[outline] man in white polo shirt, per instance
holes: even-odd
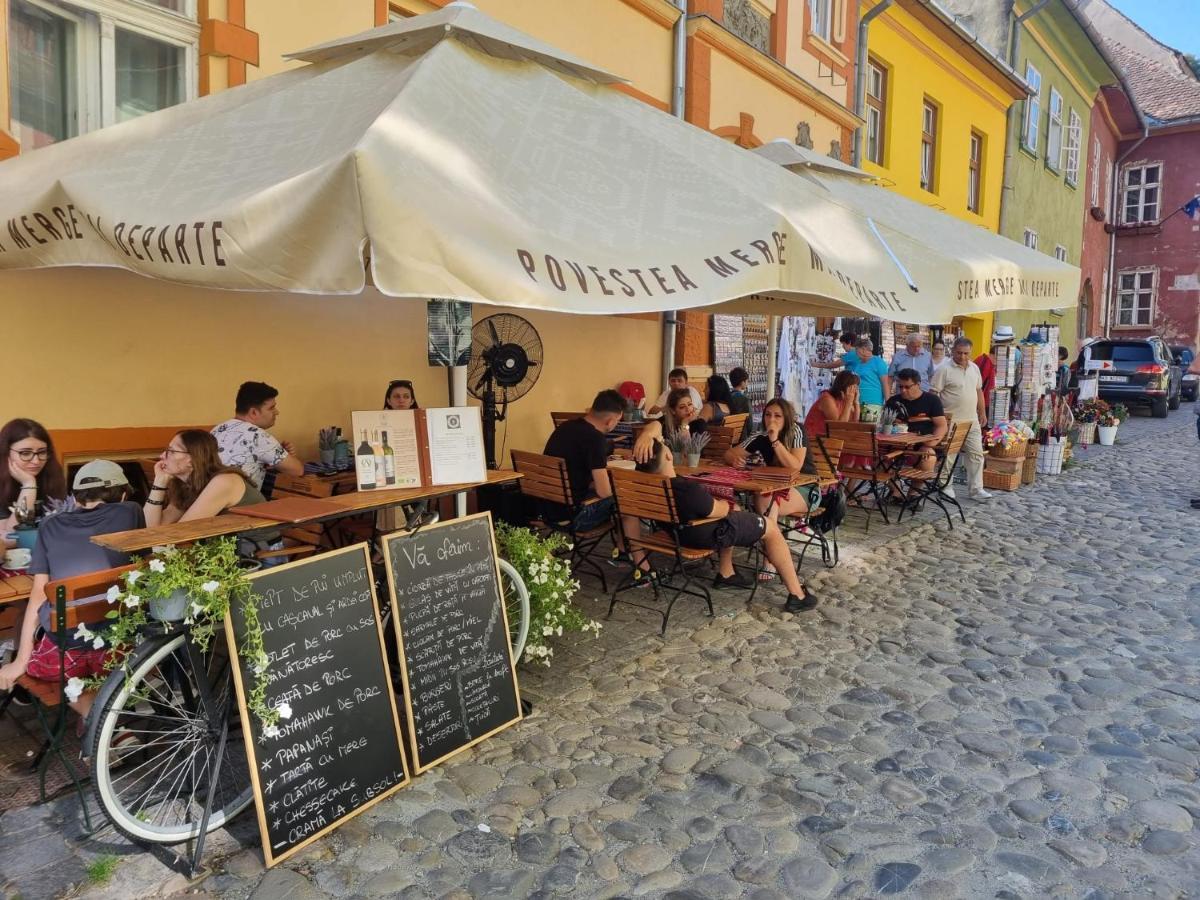
[[[947,414],[951,415],[954,423],[971,421],[972,425],[963,448],[966,458],[966,467],[970,499],[985,500],[992,497],[983,487],[983,466],[982,427],[987,420],[980,369],[972,360],[972,341],[961,336],[953,344],[950,363],[941,367],[934,373],[931,384],[932,391],[938,395]]]

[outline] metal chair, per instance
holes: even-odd
[[[842,456],[854,456],[867,460],[866,465],[841,466],[838,471],[843,480],[853,480],[858,482],[855,487],[847,492],[847,505],[858,508],[866,514],[865,530],[868,531],[873,508],[865,505],[863,501],[868,496],[872,497],[885,522],[891,524],[886,506],[897,471],[893,463],[901,454],[897,451],[881,451],[876,439],[875,427],[869,423],[852,423],[828,422],[827,427],[829,437],[842,440]]]
[[[962,448],[973,424],[970,420],[953,424],[935,451],[938,455],[938,463],[932,472],[913,467],[901,468],[897,473],[901,483],[903,503],[897,517],[898,523],[907,509],[913,517],[927,499],[938,506],[946,516],[949,528],[953,529],[952,517],[946,504],[951,504],[958,510],[962,523],[966,523],[965,514],[956,497],[947,492],[959,464]]]

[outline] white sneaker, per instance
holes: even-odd
[[[956,495],[953,486],[948,485],[943,489],[942,493],[947,497],[952,499],[956,498]]]
[[[993,494],[981,488],[980,490],[971,494],[970,499],[977,501],[987,500],[992,498]]]

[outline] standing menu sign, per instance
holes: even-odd
[[[490,514],[482,513],[419,530],[385,536],[385,562],[395,602],[397,633],[414,772],[420,773],[460,751],[521,720],[519,693],[498,576],[497,558]]]
[[[232,609],[225,625],[235,660],[234,673],[266,864],[272,866],[407,784],[409,774],[390,677],[366,543],[262,571],[251,577],[260,601],[259,613],[265,648],[270,659],[267,703],[274,708],[286,703],[291,717],[281,719],[270,737],[246,705],[247,686],[254,683],[251,668],[236,654],[246,628],[239,608]]]

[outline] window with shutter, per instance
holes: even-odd
[[[1056,172],[1060,171],[1061,165],[1063,120],[1062,116],[1063,108],[1063,99],[1061,94],[1055,89],[1051,87],[1048,106],[1047,146],[1045,159],[1047,167]]]

